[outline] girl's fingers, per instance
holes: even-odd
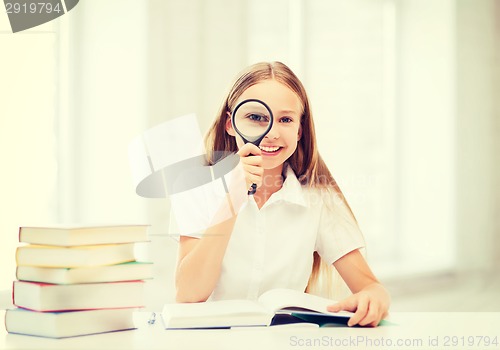
[[[246,181],[252,183],[256,183],[258,186],[262,184],[262,180],[263,174],[264,171],[262,167],[252,165],[244,164],[243,163],[243,167],[245,174]]]
[[[262,165],[262,161],[263,163],[262,156],[249,156],[247,157],[241,158],[241,163],[242,163],[244,167],[259,167],[263,172]]]
[[[327,307],[327,310],[331,312],[338,312],[343,310],[346,311],[354,312],[356,310],[357,306],[357,302],[356,298],[358,298],[354,295],[353,295],[335,304],[331,305]]]
[[[245,177],[248,185],[255,183],[258,187],[262,185],[262,179],[264,171],[262,167],[262,161],[261,150],[256,146],[249,143],[240,148],[238,152],[243,169],[245,173]]]
[[[368,298],[362,295],[358,295],[357,302],[357,307],[355,312],[353,316],[352,315],[348,322],[348,326],[353,326],[359,323],[366,315],[368,310],[369,302]]]
[[[348,326],[353,326],[357,324],[361,326],[367,326],[376,327],[381,321],[384,318],[388,315],[387,309],[388,307],[378,302],[364,293],[357,293],[335,304],[327,306],[327,310],[331,312],[338,312],[343,310],[347,311],[354,312],[348,322]]]
[[[262,178],[257,176],[253,176],[251,175],[247,177],[247,184],[249,189],[251,184],[256,184],[257,188],[262,186]]]
[[[343,300],[336,304],[328,306],[327,310],[331,312],[338,312],[343,310],[347,311],[354,312],[354,315],[352,315],[348,322],[348,326],[353,326],[359,323],[366,315],[368,308],[369,303],[368,298],[364,296],[359,294],[355,294]]]
[[[252,155],[256,156],[260,156],[262,153],[262,152],[259,147],[258,147],[251,143],[247,143],[240,148],[237,153],[240,157],[246,157]]]
[[[377,326],[380,320],[379,311],[379,309],[376,303],[370,302],[368,305],[368,309],[366,314],[364,318],[357,323],[361,326],[366,326],[368,325],[373,327]]]
[[[257,176],[262,176],[264,171],[264,170],[261,166],[257,165],[249,164],[242,163],[243,167],[243,169],[246,173],[251,174]]]

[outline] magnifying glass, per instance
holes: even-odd
[[[273,115],[268,105],[262,101],[257,99],[248,99],[239,103],[235,108],[231,116],[232,125],[237,134],[243,139],[244,143],[251,143],[258,146],[262,140],[272,128],[273,122]],[[254,182],[248,192],[249,195],[253,195],[256,191],[257,185]]]

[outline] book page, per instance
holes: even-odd
[[[262,306],[255,302],[250,300],[222,300],[220,301],[213,301],[197,303],[178,303],[166,304],[163,309],[163,314],[175,318],[192,318],[209,317],[240,314],[242,315],[247,314],[270,314],[270,311],[266,309]]]
[[[327,312],[327,306],[337,303],[335,301],[310,294],[288,289],[273,289],[261,295],[258,300],[266,308],[275,312],[283,310],[297,312],[304,312],[311,311],[338,316],[342,313],[349,317],[352,313],[345,312],[337,313]]]

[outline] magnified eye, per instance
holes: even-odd
[[[268,122],[269,118],[265,115],[258,114],[252,113],[254,114],[250,114],[246,117],[248,118],[252,121],[259,122]]]

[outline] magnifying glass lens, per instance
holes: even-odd
[[[267,133],[271,118],[270,114],[266,106],[259,102],[253,101],[249,101],[242,104],[235,112],[234,118],[233,122],[238,131],[249,139],[256,138]]]

